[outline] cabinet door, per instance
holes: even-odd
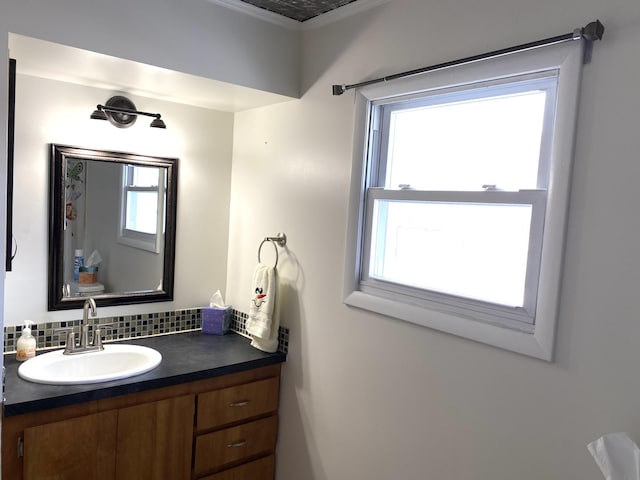
[[[115,438],[117,422],[117,411],[109,411],[24,429],[24,445],[23,476],[24,480],[110,480],[114,479],[115,455]]]
[[[190,478],[195,399],[193,395],[179,397],[120,409],[118,413],[116,468],[116,479],[173,480]]]

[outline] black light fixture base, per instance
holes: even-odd
[[[127,98],[123,96],[113,96],[105,103],[105,112],[110,123],[119,128],[128,128],[135,124],[138,115],[132,113],[109,110],[108,107],[114,107],[117,109],[122,109],[134,111],[137,111],[135,104]]]
[[[125,97],[121,96],[113,96],[107,101],[105,105],[97,105],[96,110],[90,115],[90,119],[107,120],[113,125],[119,128],[127,128],[133,125],[139,115],[154,117],[154,119],[149,126],[156,128],[166,129],[166,126],[159,113],[153,113],[138,111],[132,101]]]

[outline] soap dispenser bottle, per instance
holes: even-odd
[[[23,330],[22,328],[22,333],[17,342],[16,357],[17,361],[24,361],[34,357],[36,353],[36,340],[31,333],[31,327],[34,322],[30,320],[25,320]]]

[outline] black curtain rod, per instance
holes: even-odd
[[[587,40],[587,48],[585,52],[585,63],[588,63],[591,54],[592,42],[596,40],[601,40],[604,32],[604,26],[599,20],[595,20],[584,27],[576,29],[570,33],[520,45],[468,57],[461,59],[438,64],[388,76],[362,82],[350,85],[332,85],[332,91],[334,96],[341,95],[348,90],[365,86],[397,79],[468,63],[488,58],[501,56],[515,52],[530,49],[561,42],[583,39]]]

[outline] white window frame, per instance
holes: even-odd
[[[574,40],[478,61],[386,83],[367,86],[356,91],[355,134],[345,267],[344,300],[346,304],[552,362],[561,282],[561,274],[580,83],[584,51],[584,40]],[[399,290],[368,278],[364,258],[367,251],[370,227],[365,220],[374,198],[385,198],[384,189],[369,189],[369,130],[374,106],[408,95],[420,96],[426,92],[497,80],[518,75],[531,75],[554,70],[559,71],[554,126],[549,155],[550,160],[548,188],[543,196],[533,190],[529,198],[541,202],[535,210],[543,212],[543,219],[534,213],[533,222],[543,223],[535,299],[527,307],[532,317],[518,322],[519,311],[515,315],[504,314],[504,309],[476,308],[482,305],[461,301],[441,302],[431,297],[418,301]],[[485,201],[508,203],[514,199],[507,200],[509,192],[468,192]],[[394,191],[394,197],[425,200],[424,192]]]
[[[121,244],[158,254],[162,251],[163,243],[164,233],[166,178],[166,174],[164,168],[151,166],[158,169],[158,183],[157,187],[132,187],[127,184],[127,169],[136,166],[129,164],[122,164],[121,173],[120,211],[117,240]],[[137,191],[141,192],[146,191],[157,192],[157,204],[156,233],[154,234],[132,230],[126,228],[127,212],[127,193],[130,191]]]

